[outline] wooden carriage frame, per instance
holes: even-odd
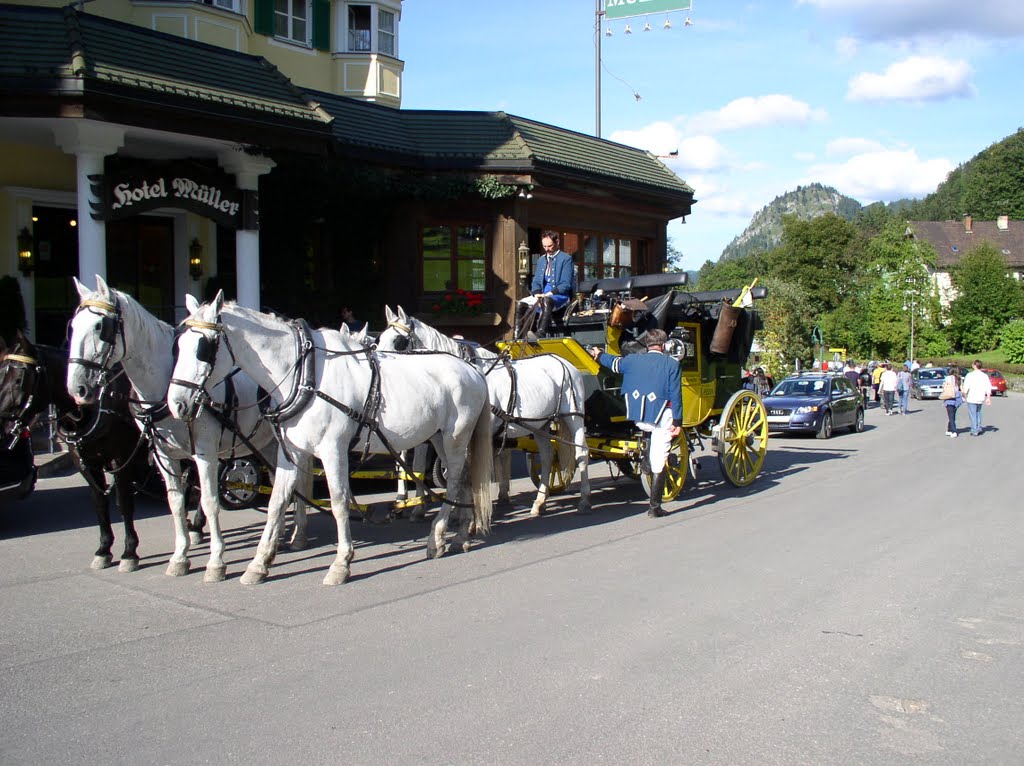
[[[767,295],[767,290],[754,284],[739,289],[703,292],[670,291],[649,301],[659,326],[670,335],[666,350],[682,364],[683,429],[672,445],[662,500],[673,501],[684,487],[688,474],[696,479],[697,453],[707,446],[716,455],[724,478],[737,488],[753,483],[764,464],[769,435],[766,411],[759,396],[742,386],[743,369],[751,350],[754,332],[760,328],[760,316],[748,304]],[[613,307],[646,291],[685,285],[686,274],[645,275],[583,282],[580,294],[557,327],[558,334],[536,340],[499,343],[514,359],[549,353],[565,358],[583,374],[587,385],[586,432],[590,459],[612,462],[624,475],[640,479],[646,493],[651,491],[651,477],[642,469],[645,445],[640,431],[625,418],[625,406],[620,393],[621,377],[597,365],[585,346],[597,344],[618,355],[625,350],[629,329],[611,325]],[[563,491],[573,479],[575,465],[561,466],[557,454],[548,483],[552,491]],[[539,464],[536,441],[528,437],[516,440],[515,447],[528,453],[531,478],[539,484]]]

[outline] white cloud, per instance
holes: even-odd
[[[839,17],[851,26],[858,35],[872,40],[886,40],[946,37],[957,35],[999,39],[1024,37],[1024,15],[1021,11],[1019,0],[976,0],[967,6],[957,0],[797,0],[801,4],[810,5],[829,15]]]
[[[840,164],[821,164],[810,168],[803,183],[819,182],[834,187],[842,193],[853,197],[866,204],[877,201],[890,201],[901,198],[914,197],[919,198],[933,192],[954,168],[954,163],[944,158],[922,160],[913,149],[904,151],[878,151],[859,154]]]
[[[657,155],[667,155],[671,152],[678,151],[678,157],[661,157],[664,163],[678,173],[694,170],[706,171],[729,168],[730,164],[729,152],[715,139],[707,135],[684,137],[681,129],[669,122],[659,121],[633,131],[616,131],[610,136],[611,140],[646,150]]]
[[[910,101],[917,102],[971,96],[976,92],[970,81],[971,69],[965,60],[953,61],[940,57],[913,56],[889,66],[882,74],[862,73],[851,78],[846,99],[853,101]]]
[[[797,100],[787,95],[773,94],[759,97],[743,97],[730,102],[720,110],[698,114],[689,121],[688,130],[697,133],[712,133],[781,124],[803,124],[814,121],[820,121],[826,118],[825,110],[813,108],[805,102]]]
[[[811,162],[815,160],[816,156],[813,152],[796,152],[793,156],[794,160],[801,163],[807,163]]]
[[[831,157],[842,156],[847,156],[872,152],[876,152],[884,150],[884,146],[878,142],[873,140],[861,138],[847,138],[845,137],[836,139],[828,143],[826,147],[826,155]]]

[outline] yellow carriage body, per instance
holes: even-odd
[[[682,378],[683,432],[674,445],[664,500],[676,498],[688,475],[697,470],[693,454],[709,438],[727,480],[740,487],[752,482],[762,466],[768,437],[766,413],[757,395],[742,388],[742,368],[748,354],[752,331],[748,326],[745,339],[738,337],[727,354],[711,354],[708,348],[716,328],[707,305],[734,299],[737,305],[745,295],[763,297],[763,288],[755,293],[750,286],[741,290],[712,293],[683,294],[684,316],[674,316],[667,310],[659,325],[670,335],[671,355],[680,362]],[[571,317],[563,326],[567,335],[497,344],[515,359],[541,354],[557,354],[583,373],[587,395],[586,416],[587,441],[591,458],[614,462],[626,473],[644,478],[639,468],[643,444],[633,425],[627,421],[619,389],[621,378],[596,364],[580,340],[594,345],[600,340],[607,351],[618,354],[624,341],[623,329],[607,323],[608,312],[594,311],[589,314],[603,324],[603,334],[590,331],[574,333]],[[548,481],[556,489],[568,484],[572,476],[556,464]],[[529,453],[537,452],[532,439],[523,438],[515,446]],[[670,293],[661,301],[670,305],[676,300]],[[647,279],[654,285],[657,277]],[[537,468],[531,460],[531,472]]]

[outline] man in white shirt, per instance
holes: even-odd
[[[991,383],[987,374],[981,370],[983,363],[979,360],[974,360],[972,371],[965,376],[961,388],[964,399],[967,404],[972,436],[979,436],[983,430],[982,419],[982,406],[991,403]]]
[[[882,395],[882,403],[887,415],[892,415],[894,410],[894,400],[898,385],[898,375],[892,368],[891,364],[887,362],[884,365],[884,370],[879,380],[879,389]]]

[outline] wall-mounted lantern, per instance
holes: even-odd
[[[189,246],[189,272],[192,279],[199,280],[203,274],[202,255],[203,251],[203,247],[198,238],[194,237]]]
[[[17,238],[18,252],[18,269],[26,276],[30,276],[36,267],[35,256],[33,249],[33,236],[27,227],[23,227],[18,234]]]
[[[529,277],[531,268],[531,253],[527,244],[524,240],[518,247],[518,273],[520,278],[524,280]]]

